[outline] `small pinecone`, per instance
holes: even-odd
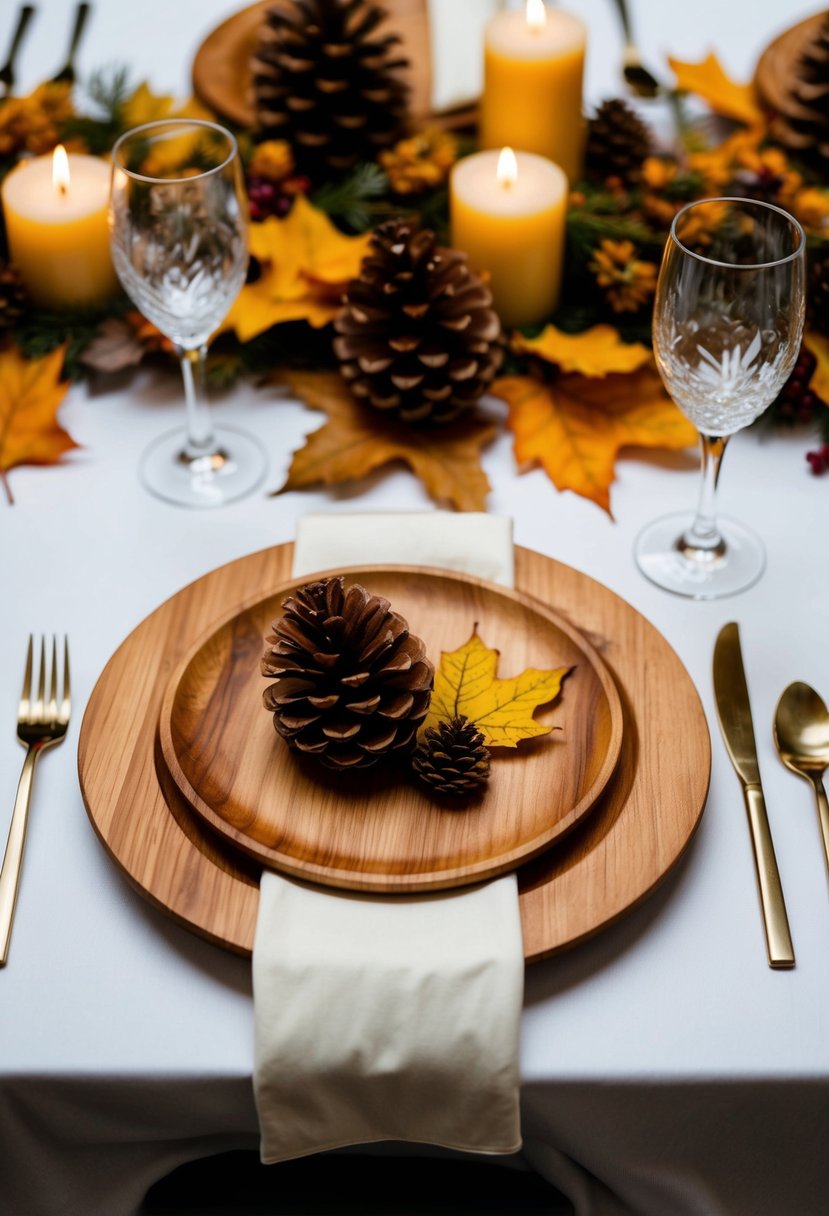
[[[341,362],[341,373],[358,399],[407,423],[446,423],[474,405],[490,385],[502,361],[500,320],[492,307],[491,291],[466,264],[466,255],[456,250],[437,247],[435,233],[406,220],[390,220],[379,227],[372,236],[372,251],[363,261],[360,277],[352,281],[346,291],[344,307],[336,319],[334,349]]]
[[[369,0],[290,0],[268,10],[253,63],[253,85],[256,119],[261,139],[286,139],[292,146],[298,172],[317,180],[341,174],[361,161],[374,161],[379,150],[391,146],[400,135],[406,114],[409,89],[402,75],[409,63],[398,54],[399,37],[376,32],[385,14]]]
[[[15,267],[10,264],[0,265],[0,333],[13,328],[23,315],[27,305],[27,297],[18,273]]]
[[[273,713],[274,727],[292,749],[313,756],[332,769],[367,768],[391,752],[403,752],[413,748],[417,729],[429,709],[434,671],[422,641],[410,634],[406,621],[391,609],[388,601],[355,583],[346,590],[341,576],[305,585],[283,602],[284,616],[274,623],[262,661],[262,674],[276,679],[264,692],[264,706]]]
[[[650,129],[624,100],[612,99],[602,103],[588,125],[585,155],[585,171],[588,178],[602,183],[612,177],[618,178],[626,185],[633,185],[639,180],[643,163],[652,150],[653,138]]]
[[[825,169],[829,156],[829,15],[828,13],[812,42],[792,67],[792,79],[787,83],[785,108],[775,116],[770,129],[774,139],[799,157]]]
[[[465,716],[457,716],[427,729],[412,758],[412,765],[418,776],[435,791],[445,796],[464,796],[480,791],[488,782],[490,771],[490,758],[481,732]]]

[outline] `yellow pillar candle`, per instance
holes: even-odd
[[[532,153],[514,153],[507,147],[500,152],[484,151],[463,159],[454,166],[450,182],[450,208],[453,246],[467,252],[471,268],[489,273],[494,305],[505,326],[518,327],[537,323],[554,311],[558,300],[563,265],[565,224],[568,184],[564,172],[554,163]]]
[[[16,265],[29,295],[36,304],[53,310],[95,306],[117,292],[118,286],[109,251],[108,210],[110,166],[104,161],[88,155],[67,155],[60,145],[53,154],[22,163],[6,177],[1,191],[11,262]]]
[[[528,0],[526,9],[505,11],[491,19],[485,33],[484,88],[481,113],[480,138],[482,148],[497,148],[506,145],[545,156],[561,166],[572,183],[581,176],[584,136],[582,109],[582,84],[587,30],[580,20],[568,13],[548,7],[540,0]]]

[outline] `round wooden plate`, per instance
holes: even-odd
[[[759,58],[755,73],[754,83],[764,103],[779,113],[797,116],[802,109],[790,96],[793,66],[816,36],[827,15],[826,10],[815,14],[787,29],[771,42]]]
[[[454,651],[468,640],[476,623],[483,642],[500,652],[498,675],[504,679],[530,668],[571,669],[557,702],[536,712],[536,720],[557,730],[515,748],[494,751],[491,780],[484,795],[462,811],[448,808],[413,780],[407,764],[402,773],[381,766],[364,773],[332,774],[311,759],[292,755],[261,705],[266,682],[259,671],[265,638],[286,597],[309,580],[305,577],[283,584],[265,598],[233,612],[190,650],[173,674],[159,716],[161,751],[172,779],[186,800],[221,836],[267,866],[322,885],[390,893],[437,889],[469,884],[516,868],[550,846],[589,810],[609,780],[618,758],[622,734],[621,704],[612,679],[596,651],[552,611],[493,584],[448,571],[376,566],[335,572],[390,601],[437,664],[442,651]]]
[[[284,5],[285,0],[260,0],[233,15],[209,34],[197,51],[192,68],[193,91],[218,117],[238,127],[251,129],[256,121],[252,91],[252,75],[251,64],[267,9]],[[412,126],[428,123],[446,127],[465,127],[475,122],[476,107],[464,106],[438,116],[431,111],[432,84],[430,63],[431,57],[428,9],[426,0],[384,0],[382,7],[388,15],[379,29],[400,36],[402,54],[410,61],[407,75],[410,88],[409,115]]]
[[[586,939],[638,904],[666,878],[689,844],[704,809],[710,773],[710,739],[700,699],[684,667],[661,634],[633,608],[596,581],[541,554],[515,548],[515,585],[573,623],[600,653],[620,693],[624,723],[621,753],[616,771],[594,809],[560,843],[517,871],[525,959],[530,964]],[[106,850],[139,892],[182,925],[225,948],[243,954],[251,953],[257,916],[260,866],[225,845],[189,808],[170,779],[157,746],[159,710],[171,673],[197,638],[244,601],[261,598],[290,575],[293,546],[287,543],[238,559],[189,584],[140,623],[107,663],[88,702],[80,733],[78,757],[81,790],[90,819]]]

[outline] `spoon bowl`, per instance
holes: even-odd
[[[807,684],[795,681],[785,689],[777,705],[774,721],[774,739],[780,757],[785,766],[811,783],[815,793],[826,861],[829,868],[829,804],[821,775],[829,764],[829,711],[819,694]]]

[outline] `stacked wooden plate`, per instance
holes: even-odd
[[[224,566],[181,591],[138,626],[109,661],[87,706],[79,746],[80,784],[90,817],[108,851],[141,891],[185,925],[226,947],[245,954],[252,948],[261,868],[265,866],[326,886],[384,892],[415,892],[459,886],[517,868],[527,961],[536,961],[595,932],[645,897],[673,867],[693,834],[704,805],[710,770],[710,741],[696,689],[667,643],[640,615],[599,583],[535,553],[516,551],[518,593],[449,572],[399,567],[371,567],[344,573],[390,599],[434,657],[465,642],[475,621],[484,640],[501,651],[501,674],[514,674],[528,667],[572,667],[563,696],[539,716],[559,729],[494,762],[492,780],[481,800],[466,812],[447,811],[410,783],[393,781],[379,770],[363,779],[327,776],[298,762],[275,732],[260,700],[264,682],[258,671],[264,635],[288,592],[306,580],[289,579],[292,546],[280,546]]]

